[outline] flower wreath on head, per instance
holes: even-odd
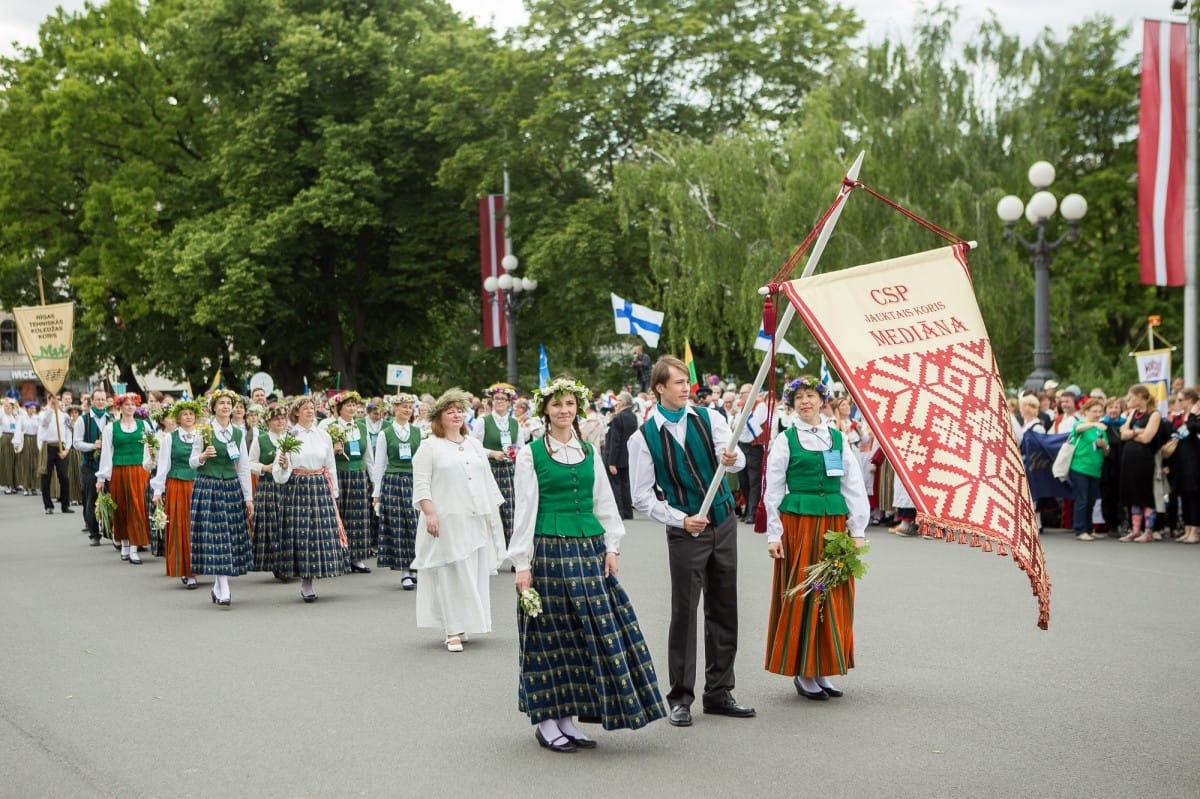
[[[464,412],[470,407],[470,395],[460,388],[454,387],[443,392],[425,411],[425,417],[431,421],[436,420],[450,405],[459,405]]]
[[[341,392],[337,392],[329,398],[329,402],[334,408],[335,413],[340,413],[341,407],[346,403],[351,401],[359,404],[363,404],[363,400],[361,396],[358,392],[351,390]]]
[[[782,397],[783,402],[789,409],[793,406],[795,394],[802,389],[815,391],[824,403],[830,396],[829,387],[810,376],[802,376],[789,382],[784,389]]]
[[[168,407],[160,406],[149,412],[149,418],[153,421],[157,423],[170,414],[170,408]]]
[[[490,398],[499,395],[507,398],[511,403],[517,399],[517,393],[515,387],[508,383],[504,382],[499,382],[493,384],[483,391],[483,395]]]
[[[577,400],[577,410],[580,414],[591,399],[592,392],[589,388],[573,378],[565,377],[559,377],[533,393],[535,414],[540,417],[544,416],[546,412],[546,406],[551,399],[568,393],[574,395]]]
[[[246,409],[246,414],[253,414],[257,416],[261,419],[267,410],[266,406],[259,404],[251,403]]]
[[[210,413],[215,411],[215,405],[219,399],[226,398],[230,400],[231,406],[237,404],[241,399],[240,395],[235,391],[227,389],[219,389],[212,392],[208,399],[207,404]]]
[[[113,405],[119,408],[119,407],[127,402],[132,402],[136,408],[141,405],[141,399],[140,395],[134,392],[129,392],[127,393],[116,395],[113,399]],[[28,407],[28,402],[25,406]]]
[[[276,418],[282,418],[287,419],[289,411],[289,407],[287,404],[280,402],[271,405],[264,409],[260,417],[263,422],[269,422]]]
[[[188,400],[174,402],[169,408],[169,414],[177,423],[181,414],[185,411],[192,411],[197,421],[199,420],[203,413],[204,408],[199,402]]]
[[[389,405],[394,406],[398,404],[416,404],[418,400],[415,394],[404,393],[402,392],[395,395],[391,395],[384,397],[384,401]]]

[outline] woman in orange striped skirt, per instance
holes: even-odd
[[[839,430],[826,424],[819,411],[828,396],[828,388],[809,376],[789,382],[782,399],[796,411],[795,423],[775,439],[768,457],[766,493],[768,555],[775,560],[767,637],[766,670],[792,677],[798,694],[811,700],[823,700],[844,695],[829,679],[834,675],[844,675],[854,666],[853,623],[854,581],[850,581],[825,592],[818,603],[817,593],[802,596],[792,590],[804,580],[807,567],[821,561],[825,531],[845,531],[861,546],[870,514],[861,469],[853,447]]]
[[[111,483],[109,492],[117,506],[113,516],[112,540],[120,543],[121,560],[135,564],[141,564],[138,547],[148,547],[150,543],[149,522],[146,507],[146,492],[148,485],[148,474],[143,465],[146,456],[145,433],[148,428],[143,420],[135,418],[135,412],[141,401],[136,392],[114,396],[113,404],[119,409],[118,421],[104,427],[100,467],[97,473],[97,494],[103,494],[107,483]]]
[[[172,405],[169,412],[177,427],[163,437],[160,447],[157,470],[151,484],[154,505],[165,502],[165,511],[168,521],[165,531],[165,564],[167,576],[180,578],[183,586],[189,590],[195,589],[197,584],[191,565],[190,536],[190,511],[195,470],[191,468],[189,461],[196,438],[199,434],[194,428],[203,407],[196,401],[179,401]]]

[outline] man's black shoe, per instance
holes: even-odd
[[[693,725],[690,709],[687,705],[675,705],[670,711],[668,720],[671,725],[679,727],[685,727]]]
[[[714,705],[706,705],[702,708],[704,713],[722,715],[738,718],[748,718],[755,717],[756,713],[755,709],[739,705],[731,696],[722,702]]]

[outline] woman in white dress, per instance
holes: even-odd
[[[461,652],[468,633],[488,633],[492,628],[489,579],[505,555],[505,543],[499,509],[504,500],[494,480],[483,445],[469,435],[464,416],[471,400],[467,393],[455,387],[442,394],[427,410],[432,435],[413,455],[413,505],[419,509],[415,558],[410,566],[421,573],[416,600],[417,627],[443,630],[448,652]]]

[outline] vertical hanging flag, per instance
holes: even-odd
[[[479,199],[480,221],[482,319],[484,346],[489,348],[507,346],[507,332],[505,322],[505,291],[489,292],[482,288],[483,281],[490,277],[499,278],[503,273],[501,262],[506,254],[505,217],[505,195],[487,195]]]
[[[1188,140],[1195,133],[1187,114],[1188,81],[1196,81],[1187,61],[1187,24],[1145,19],[1144,24],[1138,147],[1138,199],[1141,282],[1146,285],[1185,286],[1188,271],[1194,267],[1187,262],[1186,244],[1192,222],[1186,212]]]
[[[820,372],[820,383],[828,388],[832,381],[828,365],[824,354],[822,354]]]
[[[303,393],[307,396],[311,394],[311,390],[306,376],[303,376],[303,389],[304,389]]]
[[[223,387],[223,384],[220,367],[218,366],[210,385],[209,392],[215,391]]]
[[[620,334],[631,334],[640,336],[651,347],[657,349],[664,313],[652,310],[646,307],[630,302],[610,293],[615,318],[616,332]]]
[[[684,361],[687,366],[690,384],[690,388],[693,393],[697,391],[699,387],[699,383],[693,355],[691,350],[689,341],[685,338],[684,347]]]
[[[550,383],[550,372],[548,362],[548,357],[545,349],[544,344],[539,344],[539,388],[543,388]]]

